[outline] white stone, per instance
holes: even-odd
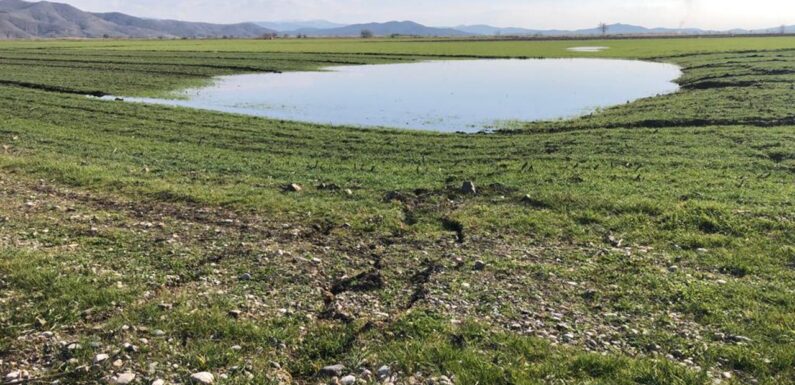
[[[113,378],[112,382],[113,384],[122,385],[126,385],[131,383],[135,380],[136,376],[133,372],[127,372],[125,373],[120,374]]]
[[[320,374],[325,376],[332,377],[338,377],[342,375],[342,371],[345,369],[344,365],[338,364],[336,365],[330,365],[325,367],[321,369]]]
[[[96,364],[101,363],[109,359],[110,358],[108,354],[100,354],[96,355],[93,362]]]
[[[205,385],[214,383],[214,375],[208,372],[198,372],[200,373],[196,373],[192,374],[190,378],[192,382],[199,384],[203,384]]]
[[[379,379],[383,379],[387,377],[391,374],[391,369],[388,365],[383,365],[377,370],[376,374]]]
[[[6,381],[10,382],[18,379],[21,377],[21,373],[18,369],[17,371],[14,371],[7,373],[5,377]]]

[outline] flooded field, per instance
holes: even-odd
[[[173,95],[174,99],[131,98],[127,101],[162,104],[274,118],[327,124],[416,129],[450,132],[460,131],[473,132],[497,128],[516,121],[532,121],[568,118],[638,99],[676,91],[679,87],[673,81],[682,74],[676,65],[628,60],[584,59],[541,59],[537,60],[484,60],[442,61],[401,64],[332,67],[320,72],[296,72],[237,75],[219,77],[208,87],[186,90]]]

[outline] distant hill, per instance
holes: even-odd
[[[438,28],[430,27],[411,21],[392,21],[384,23],[375,23],[357,24],[336,28],[327,29],[311,28],[307,28],[290,31],[291,34],[303,34],[309,36],[327,36],[348,37],[359,36],[363,30],[367,30],[371,32],[376,36],[404,35],[413,36],[457,37],[472,35],[469,33],[450,28]]]
[[[743,29],[735,29],[724,31],[707,30],[696,28],[650,28],[634,25],[617,23],[608,25],[608,35],[691,35],[714,34],[758,34],[781,33],[781,27],[751,30]],[[487,25],[463,25],[454,27],[454,29],[476,35],[484,36],[503,35],[528,36],[593,36],[602,34],[601,30],[597,28],[570,30],[551,30],[516,28],[512,27],[505,28]],[[785,33],[795,33],[795,25],[785,27]]]
[[[464,25],[455,27],[455,29],[477,35],[525,35],[530,36],[534,35],[547,36],[585,36],[598,35],[602,34],[601,30],[597,28],[570,30],[552,30],[530,29],[509,27],[509,28],[496,27],[487,25]],[[682,29],[660,28],[647,28],[645,27],[619,23],[608,25],[608,33],[615,35],[673,34],[701,34],[709,32],[699,29]]]
[[[637,35],[648,34],[701,34],[708,32],[704,30],[691,28],[648,28],[640,26],[619,23],[608,25],[608,33],[611,34]],[[591,29],[582,29],[573,31],[574,34],[587,35],[596,35],[601,34],[601,30],[598,28],[593,28]]]
[[[317,37],[328,36],[351,37],[360,35],[361,31],[368,30],[377,36],[401,35],[451,37],[476,36],[510,35],[521,36],[590,36],[601,35],[602,31],[598,28],[570,30],[562,30],[554,29],[550,30],[509,27],[496,27],[484,24],[478,25],[462,25],[454,27],[442,28],[425,26],[411,21],[397,22],[357,24],[342,27],[328,28],[320,28],[316,27],[295,29],[289,31],[279,30],[293,35],[300,34]],[[649,35],[653,34],[666,35],[686,34],[691,35],[714,33],[716,32],[693,28],[649,28],[627,24],[616,23],[608,26],[608,35]],[[748,30],[741,33],[756,33]]]
[[[545,32],[553,32],[551,31],[535,30],[531,29],[512,27],[496,27],[488,25],[484,25],[462,25],[454,27],[454,29],[476,35],[533,35]]]
[[[430,27],[411,21],[398,21],[345,25],[322,20],[245,23],[227,25],[141,18],[119,13],[92,13],[82,11],[70,5],[45,1],[31,2],[20,0],[0,0],[0,39],[51,38],[186,38],[232,37],[251,38],[276,33],[298,34],[315,37],[358,37],[364,29],[376,36],[403,35],[408,36],[441,37],[489,36],[496,35],[537,36],[591,36],[603,34],[598,28],[571,30],[546,30],[509,27],[504,28],[487,25],[464,25],[451,28]],[[781,33],[781,27],[753,30],[738,29],[720,32],[699,29],[649,28],[626,24],[613,24],[608,26],[608,35],[693,34],[731,33],[737,34]],[[785,27],[785,33],[795,33],[795,25]]]
[[[97,38],[102,37],[125,38],[142,38],[211,37],[229,36],[234,37],[256,37],[276,31],[250,23],[225,25],[139,18],[119,13],[91,13],[82,11],[70,5],[43,1],[33,3],[20,0],[0,0],[0,39],[31,38]]]
[[[336,23],[324,20],[307,20],[305,21],[273,21],[269,22],[265,21],[261,22],[255,22],[257,25],[280,32],[284,32],[293,31],[301,29],[330,29],[344,27],[347,25],[345,24]]]
[[[781,26],[777,27],[764,29],[748,30],[739,29],[734,31],[741,31],[738,33],[760,33],[764,34],[769,33],[781,33]],[[784,26],[784,33],[795,33],[795,25],[788,26]]]

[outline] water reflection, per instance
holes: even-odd
[[[594,59],[541,59],[537,60],[478,60],[423,62],[419,63],[331,67],[325,71],[238,75],[218,77],[212,86],[184,91],[174,95],[182,99],[158,99],[132,98],[127,101],[164,104],[283,119],[342,125],[375,126],[444,131],[463,131],[472,132],[493,128],[506,122],[546,120],[572,117],[640,98],[677,91],[678,87],[673,81],[682,74],[675,65],[637,61]]]

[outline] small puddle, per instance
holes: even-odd
[[[569,118],[638,99],[678,91],[678,85],[672,82],[682,74],[676,65],[638,61],[595,59],[538,59],[534,60],[470,60],[331,67],[324,71],[253,74],[217,77],[213,85],[174,93],[174,99],[124,98],[128,101],[159,104],[325,124],[416,129],[446,132],[471,132],[486,131],[520,122]]]
[[[573,47],[567,48],[567,50],[573,52],[592,53],[596,53],[609,49],[609,47],[599,46],[583,46],[579,47]]]

